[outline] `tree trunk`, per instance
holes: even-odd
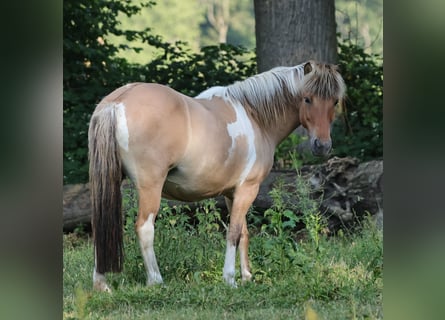
[[[207,0],[207,18],[212,27],[215,29],[218,34],[219,43],[227,43],[227,35],[229,26],[230,14],[229,5],[230,7],[230,0]]]
[[[263,72],[277,66],[293,66],[311,59],[323,62],[332,63],[337,63],[337,44],[334,0],[254,0],[256,31],[257,61],[259,71]]]

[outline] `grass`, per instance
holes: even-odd
[[[268,214],[270,227],[250,225],[251,237],[249,251],[253,281],[245,284],[238,283],[238,288],[231,288],[222,282],[222,272],[225,248],[224,224],[212,201],[204,202],[197,215],[197,221],[192,224],[188,215],[179,213],[189,209],[185,207],[173,208],[163,206],[156,224],[155,249],[164,284],[150,287],[145,286],[145,271],[133,227],[134,195],[123,197],[128,219],[125,231],[126,258],[123,273],[106,275],[113,289],[113,294],[92,292],[93,253],[92,242],[88,235],[70,234],[64,235],[64,274],[63,283],[64,319],[321,319],[382,319],[383,260],[382,231],[375,228],[371,220],[362,221],[360,231],[343,233],[329,237],[320,231],[315,239],[314,231],[306,230],[304,235],[297,236],[290,226],[277,232],[277,225],[282,228],[290,225],[288,208],[273,207],[274,212]],[[282,220],[277,219],[278,209],[283,211]],[[320,220],[307,217],[307,221]],[[318,222],[315,230],[321,230]]]

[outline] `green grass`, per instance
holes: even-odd
[[[169,242],[157,231],[159,245],[155,246],[165,283],[161,286],[146,287],[144,270],[141,257],[133,254],[140,248],[133,243],[136,250],[128,252],[124,272],[120,274],[110,274],[108,278],[114,290],[113,294],[97,293],[91,290],[91,280],[93,265],[92,244],[90,240],[72,235],[64,235],[64,319],[145,319],[235,319],[303,319],[308,305],[315,311],[321,319],[382,319],[382,235],[369,222],[359,234],[333,238],[321,238],[318,251],[312,242],[294,242],[289,239],[277,238],[260,233],[251,237],[250,255],[254,280],[235,289],[223,284],[222,276],[224,244],[222,232],[216,232],[210,238],[181,229],[175,232],[176,237]]]
[[[124,271],[120,274],[107,274],[108,281],[114,290],[112,294],[92,292],[93,251],[91,239],[87,235],[69,234],[64,236],[63,305],[64,319],[324,319],[383,319],[382,302],[382,291],[383,255],[382,232],[375,227],[371,219],[362,221],[359,230],[328,237],[323,231],[323,221],[311,205],[307,203],[303,219],[291,214],[276,192],[275,204],[261,220],[265,225],[252,218],[249,229],[251,233],[249,252],[253,281],[245,284],[238,283],[238,288],[230,288],[222,280],[225,246],[225,224],[212,201],[204,202],[196,214],[193,223],[187,214],[180,213],[190,209],[186,207],[170,208],[163,205],[157,219],[155,235],[155,252],[164,281],[163,285],[146,287],[144,266],[133,227],[135,208],[135,194],[124,195],[124,205],[127,217],[125,232],[125,258]],[[297,235],[292,227],[299,218],[306,224],[306,230]],[[302,201],[309,201],[299,187],[296,195]],[[237,276],[239,282],[239,270]]]

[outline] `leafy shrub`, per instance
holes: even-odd
[[[141,7],[150,5],[150,2],[137,5],[132,4],[128,1],[108,0],[78,0],[65,0],[63,8],[63,31],[64,35],[63,48],[63,124],[64,144],[63,148],[64,172],[64,183],[86,182],[88,178],[87,141],[88,124],[91,114],[95,107],[102,97],[116,88],[130,81],[141,80],[139,74],[139,67],[128,63],[125,59],[116,57],[117,52],[124,47],[111,44],[105,38],[109,35],[114,35],[130,39],[141,39],[148,31],[120,30],[117,17],[120,12],[130,16],[140,11]],[[126,49],[138,51],[137,47],[129,47]]]
[[[309,182],[298,175],[293,183],[286,183],[281,179],[278,180],[273,188],[269,193],[272,199],[272,206],[264,212],[266,223],[262,224],[261,231],[275,236],[281,238],[292,240],[295,236],[295,231],[301,232],[297,230],[304,226],[304,231],[307,235],[307,237],[313,244],[315,249],[319,250],[320,240],[326,227],[326,223],[325,219],[320,212],[320,199],[313,199],[313,189]],[[289,201],[292,197],[293,201]]]
[[[266,219],[266,224],[261,225],[261,232],[268,232],[279,237],[283,237],[285,235],[289,235],[289,232],[294,229],[299,221],[300,223],[301,218],[297,216],[290,206],[286,200],[286,196],[288,196],[285,190],[286,186],[283,180],[281,179],[277,181],[275,186],[269,193],[272,199],[272,206],[263,213]]]
[[[383,154],[383,65],[378,63],[381,57],[375,55],[371,55],[364,52],[364,49],[354,44],[349,40],[339,44],[339,67],[346,84],[347,90],[347,98],[345,102],[343,111],[340,115],[339,119],[334,123],[332,134],[334,141],[334,155],[341,156],[353,156],[363,160],[381,158]]]
[[[289,136],[284,139],[277,147],[274,153],[274,168],[293,168],[297,169],[301,167],[303,163],[307,163],[311,156],[309,151],[301,153],[302,152],[297,151],[297,147],[307,141],[307,137],[300,135],[293,131]]]
[[[189,96],[194,96],[212,86],[224,86],[253,75],[256,71],[256,66],[254,58],[250,57],[251,53],[243,47],[224,44],[202,47],[198,53],[192,53],[186,43],[178,41],[173,44],[164,42],[157,36],[149,36],[146,40],[148,44],[161,50],[159,55],[153,59],[150,63],[145,66],[141,66],[141,72],[144,76],[144,81],[165,84]]]

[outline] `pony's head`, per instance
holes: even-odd
[[[335,65],[317,63],[313,61],[308,61],[304,66],[304,75],[300,89],[299,99],[301,99],[300,103],[299,114],[301,124],[306,128],[309,134],[312,153],[317,156],[323,156],[328,154],[331,150],[332,144],[330,133],[332,123],[335,117],[335,107],[343,100],[345,92],[345,85],[343,80]]]

